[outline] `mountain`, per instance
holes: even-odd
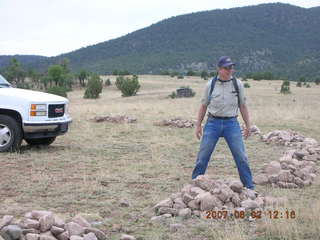
[[[229,55],[237,64],[238,74],[253,72],[270,71],[280,76],[288,76],[292,78],[301,76],[312,77],[320,74],[320,7],[306,9],[287,4],[276,3],[222,10],[213,10],[187,14],[169,18],[147,27],[118,38],[76,50],[72,52],[49,58],[35,57],[31,60],[26,56],[20,61],[28,67],[43,68],[64,58],[69,58],[72,70],[77,71],[83,68],[100,73],[110,73],[115,69],[128,70],[135,73],[157,73],[169,69],[181,71],[196,70],[214,70],[217,59],[223,55]],[[0,67],[4,63],[0,55]]]

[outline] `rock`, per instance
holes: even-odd
[[[294,157],[299,160],[302,160],[304,156],[309,155],[308,151],[303,149],[304,150],[296,150],[294,154]]]
[[[174,199],[174,201],[173,208],[178,209],[182,209],[187,207],[185,203],[183,202],[182,198],[178,198]]]
[[[162,207],[158,209],[158,214],[161,215],[166,214],[170,214],[174,216],[178,215],[178,210],[173,208]]]
[[[214,181],[210,179],[210,178],[205,175],[200,175],[195,179],[193,180],[194,184],[198,187],[202,189],[202,190],[209,191],[214,187]]]
[[[277,174],[273,174],[273,175],[268,176],[268,181],[272,184],[273,183],[277,183],[279,180],[279,176]]]
[[[180,209],[178,213],[178,216],[183,218],[184,219],[190,218],[192,213],[191,209],[187,208],[183,208],[185,209]]]
[[[76,216],[72,218],[72,222],[74,222],[85,228],[86,227],[91,227],[91,224],[84,218],[80,215],[76,215]]]
[[[26,240],[39,240],[40,236],[39,234],[29,233],[27,234],[26,234],[25,238],[26,236]]]
[[[198,217],[200,217],[201,213],[199,210],[195,210],[191,212],[193,213],[192,214]]]
[[[285,182],[279,181],[278,184],[279,187],[284,188],[289,188],[287,189],[296,188],[299,187],[294,183],[289,182]]]
[[[135,240],[137,239],[133,236],[125,234],[122,234],[120,238],[120,240]]]
[[[159,208],[162,207],[172,208],[173,206],[173,201],[169,198],[164,200],[163,200],[154,206],[155,211],[158,211]]]
[[[196,200],[192,200],[186,205],[189,205],[187,206],[193,210],[199,210],[200,208],[200,202]]]
[[[52,213],[49,213],[51,214],[41,216],[39,220],[40,230],[42,232],[44,232],[50,230],[54,223],[54,217]]]
[[[95,234],[95,235],[98,239],[99,240],[106,240],[106,235],[100,230],[96,228],[91,227],[89,228],[85,228],[85,233],[87,234],[91,232]]]
[[[119,203],[120,207],[129,207],[130,205],[128,201],[124,199],[121,199]]]
[[[278,176],[279,182],[283,182],[292,183],[294,181],[294,177],[291,173],[290,170],[281,170]]]
[[[23,219],[20,223],[20,224],[23,228],[30,229],[28,228],[38,229],[40,228],[40,224],[39,221],[32,219],[24,218],[26,219]]]
[[[62,233],[57,236],[57,239],[60,240],[69,240],[69,233],[66,231]]]
[[[268,184],[268,176],[265,174],[259,174],[255,176],[254,179],[255,184],[260,185],[264,185]]]
[[[185,204],[187,204],[191,201],[195,199],[190,195],[187,193],[186,193],[184,194],[183,195],[182,199]]]
[[[243,207],[247,210],[248,209],[254,209],[259,207],[258,203],[255,201],[250,199],[246,199],[248,200],[245,200],[241,202],[241,207]]]
[[[170,224],[170,232],[173,233],[174,233],[182,229],[185,229],[185,226],[182,224]]]
[[[31,212],[32,219],[33,218],[39,220],[40,220],[41,217],[48,215],[53,215],[53,213],[49,211],[35,210]]]
[[[120,224],[113,224],[112,227],[111,231],[114,232],[120,232],[122,229],[122,225]]]
[[[303,180],[298,177],[294,177],[294,183],[299,187],[301,188],[305,185],[304,184]]]
[[[56,238],[55,237],[44,234],[40,234],[39,240],[56,240]]]
[[[22,229],[17,225],[8,225],[6,226],[5,226],[1,229],[0,234],[5,240],[18,240],[22,234]]]
[[[215,196],[208,192],[205,193],[200,195],[202,196],[199,197],[200,206],[200,210],[203,211],[211,210],[215,208],[216,207],[221,208],[222,206],[222,204],[220,200]]]
[[[63,228],[59,228],[55,226],[52,226],[50,230],[52,233],[52,234],[56,236],[64,232],[65,230]]]
[[[182,193],[180,192],[176,193],[174,193],[170,195],[170,199],[174,201],[174,200],[178,198],[182,198]]]
[[[269,175],[274,174],[278,174],[280,172],[281,168],[281,166],[279,162],[277,161],[271,161],[268,165],[265,170],[265,173]]]
[[[40,234],[40,230],[36,229],[22,229],[22,234],[25,235],[29,233],[36,234]]]
[[[65,228],[68,232],[71,237],[73,235],[80,236],[84,233],[85,229],[86,228],[84,228],[78,224],[74,222],[70,222],[66,224],[65,223]]]
[[[317,146],[318,146],[318,143],[315,139],[311,138],[305,138],[303,142],[305,146],[310,146],[308,147],[312,146],[310,147]]]
[[[64,228],[65,224],[65,221],[59,217],[55,215],[54,216],[54,226],[58,227],[59,228]]]
[[[195,197],[200,194],[207,192],[199,187],[192,187],[190,190],[190,195],[194,197]]]
[[[0,230],[5,226],[10,225],[11,221],[12,223],[13,218],[14,217],[10,215],[6,215],[4,216],[3,216],[0,222]]]
[[[230,183],[230,187],[234,192],[241,193],[243,189],[243,184],[239,181],[233,181]]]
[[[233,192],[229,187],[225,185],[225,186],[220,189],[220,193],[216,196],[223,202],[225,202],[230,201],[230,200],[234,193]]]
[[[150,219],[151,222],[165,222],[163,221],[167,220],[168,217],[166,215],[165,217],[166,213],[165,215],[155,216]],[[171,214],[170,217],[172,217]]]
[[[235,207],[240,207],[241,205],[241,200],[238,194],[234,194],[232,197],[232,203],[233,203]]]
[[[70,236],[70,240],[83,240],[83,237],[75,235],[71,235],[73,236]]]

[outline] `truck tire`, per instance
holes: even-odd
[[[26,142],[30,145],[49,145],[53,143],[55,141],[56,137],[48,137],[44,138],[40,138],[30,139],[25,139]]]
[[[0,152],[3,152],[14,151],[18,150],[21,144],[22,138],[22,130],[20,125],[18,121],[15,119],[11,117],[6,115],[0,114]]]

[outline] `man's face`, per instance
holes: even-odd
[[[219,75],[223,78],[229,79],[234,72],[235,70],[234,71],[234,67],[232,64],[231,66],[225,67],[220,67],[218,71],[219,71]]]

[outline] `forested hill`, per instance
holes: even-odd
[[[49,63],[53,63],[64,57],[70,59],[72,70],[77,71],[82,68],[101,73],[111,72],[115,69],[128,70],[135,73],[157,73],[169,69],[181,71],[194,70],[212,70],[218,57],[222,55],[230,55],[236,63],[240,73],[270,71],[276,74],[286,76],[302,76],[311,77],[315,75],[320,75],[320,7],[306,9],[286,4],[274,3],[247,7],[199,12],[173,17],[113,40],[104,42],[55,57],[45,59],[41,58],[27,65],[35,67],[42,67]]]

